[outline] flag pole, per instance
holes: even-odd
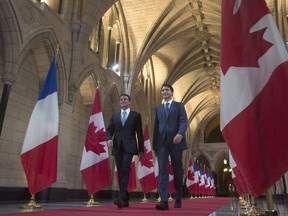
[[[88,202],[86,202],[86,206],[93,206],[99,203],[97,202],[96,202],[93,196],[93,194],[91,194],[90,196],[90,200],[89,198]]]
[[[257,216],[264,215],[264,212],[261,211],[260,208],[256,207],[256,202],[254,197],[250,195],[251,196],[250,201],[251,205],[250,203],[250,208],[247,213],[248,215],[255,216],[253,215]]]
[[[144,196],[142,200],[142,202],[147,202],[148,200],[146,197],[146,195],[143,191]]]
[[[266,198],[267,206],[267,210],[265,211],[265,215],[268,216],[277,216],[278,214],[276,210],[275,211],[274,206],[272,192],[272,188],[269,188],[266,192]]]
[[[30,200],[27,204],[23,205],[22,205],[18,208],[23,209],[30,209],[28,210],[37,209],[41,209],[42,207],[42,206],[36,203],[35,199],[35,195],[33,193]]]
[[[244,208],[247,204],[246,200],[245,199],[245,195],[243,195],[239,197],[239,204],[241,208]],[[243,198],[243,196],[244,196],[244,197]]]

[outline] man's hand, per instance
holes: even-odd
[[[109,148],[112,148],[113,146],[113,141],[112,140],[108,140],[108,144],[107,142]]]
[[[174,137],[173,142],[173,144],[179,144],[182,140],[183,136],[182,138],[182,135],[178,134]]]

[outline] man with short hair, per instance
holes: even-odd
[[[112,148],[112,155],[114,155],[118,174],[119,188],[120,190],[117,197],[113,202],[119,208],[125,207],[129,207],[129,194],[127,190],[129,181],[130,171],[130,166],[134,155],[139,155],[140,159],[144,151],[144,139],[143,135],[142,122],[140,113],[134,111],[130,109],[131,99],[128,94],[121,94],[119,104],[120,102],[121,111],[116,113],[112,115],[108,128],[106,130],[106,139],[108,142],[108,147]]]
[[[174,175],[175,193],[175,199],[174,208],[181,208],[182,205],[181,200],[183,191],[182,185],[183,177],[183,173],[182,154],[183,150],[187,149],[187,143],[186,145],[185,135],[187,128],[188,123],[187,116],[183,103],[176,102],[172,99],[174,92],[174,90],[172,86],[168,84],[163,84],[161,89],[161,93],[164,103],[157,108],[155,114],[154,130],[153,139],[153,150],[155,151],[158,161],[159,170],[158,183],[158,189],[161,200],[161,203],[156,204],[155,208],[161,210],[168,210],[169,208],[168,204],[169,190],[169,173],[168,169],[169,159],[170,154]]]

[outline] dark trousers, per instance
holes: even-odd
[[[117,169],[118,173],[118,183],[120,192],[118,194],[118,198],[127,202],[128,200],[129,202],[129,195],[127,190],[128,186],[130,173],[131,167],[131,163],[133,156],[133,154],[127,152],[126,153],[122,147],[121,150],[118,155],[114,155]]]
[[[158,161],[159,170],[158,183],[158,188],[159,194],[161,198],[161,202],[167,202],[169,197],[169,168],[168,170],[169,162],[169,156],[170,154],[174,177],[174,183],[176,192],[175,193],[175,199],[177,200],[181,200],[183,192],[182,183],[183,185],[183,173],[182,154],[183,150],[173,150],[173,146],[165,145],[161,145],[158,150],[157,148],[156,154]]]

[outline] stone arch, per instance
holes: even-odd
[[[103,115],[105,124],[107,127],[112,114],[118,112],[119,110],[119,96],[120,94],[118,89],[117,88],[116,83],[112,83],[105,91],[103,99],[103,103],[102,110]]]
[[[227,151],[228,150],[222,150],[220,151],[219,151],[214,155],[213,160],[215,161],[215,165],[214,167],[216,168],[214,168],[216,172],[219,170],[220,166],[223,161],[224,157],[226,157],[229,164],[229,155]]]
[[[98,80],[100,79],[99,77],[99,73],[97,72],[95,64],[90,64],[92,65],[89,65],[83,69],[79,76],[79,87],[87,77],[87,76],[92,75],[95,81],[95,85],[96,85]]]
[[[42,67],[45,66],[46,70],[42,72],[46,73],[47,72],[50,65],[54,56],[56,56],[57,50],[58,41],[54,32],[51,28],[44,28],[39,31],[38,30],[38,34],[32,37],[33,33],[31,33],[32,35],[31,34],[31,39],[27,41],[26,42],[17,60],[17,65],[21,65],[25,57],[32,51],[32,53],[36,54],[36,52],[44,52],[47,58],[43,61],[42,60],[41,65],[37,65]],[[63,60],[63,56],[62,53],[61,48],[60,46],[59,52],[57,56],[57,64],[58,96],[60,105],[64,100],[65,102],[65,92],[68,92],[65,80],[66,80],[65,74],[65,64]],[[15,72],[16,77],[17,76],[19,72],[19,66]],[[39,44],[42,44],[41,48],[39,48]],[[42,50],[36,50],[40,49]]]
[[[99,85],[98,80],[99,82],[99,76],[96,70],[94,65],[89,65],[80,73],[79,78],[79,90],[83,100],[83,104],[93,104],[95,95],[96,89]]]
[[[205,152],[201,152],[196,159],[198,161],[204,165],[208,166],[209,170],[211,170],[211,160],[209,155]]]
[[[17,21],[14,8],[11,1],[0,1],[0,13],[3,17],[7,17],[4,19],[0,19],[0,31],[3,49],[3,63],[2,79],[4,83],[12,85],[17,79],[15,73],[18,69],[18,64],[15,62],[20,52],[20,44],[22,41],[22,37],[18,22]]]

